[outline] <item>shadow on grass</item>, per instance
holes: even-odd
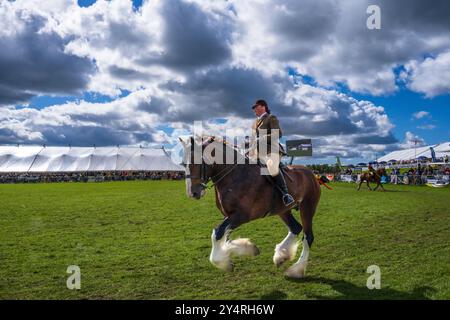
[[[283,300],[287,298],[287,294],[281,291],[277,290],[276,290],[272,292],[261,296],[261,299],[264,300]]]
[[[288,281],[299,283],[320,283],[328,285],[341,294],[341,296],[326,296],[314,295],[310,293],[306,293],[308,298],[328,300],[333,299],[341,300],[348,299],[361,299],[365,300],[370,299],[377,299],[420,300],[430,300],[426,295],[435,291],[435,289],[431,287],[425,286],[414,288],[413,292],[404,292],[388,288],[385,288],[369,290],[366,286],[358,286],[350,282],[343,280],[335,280],[319,277],[307,277],[302,279],[293,279],[287,278]]]

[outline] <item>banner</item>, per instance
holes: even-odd
[[[311,139],[303,139],[299,140],[292,140],[286,141],[287,151],[287,155],[292,157],[311,156],[312,156],[312,146]]]

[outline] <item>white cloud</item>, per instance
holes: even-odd
[[[430,124],[425,124],[427,125],[423,125],[417,126],[418,129],[427,130],[432,130],[436,128],[436,125]]]
[[[14,2],[2,1],[0,33],[10,35],[19,32],[32,17],[40,17],[45,24],[38,33],[45,34],[55,33],[67,41],[64,52],[95,61],[96,73],[89,78],[88,90],[114,96],[120,95],[120,89],[132,91],[164,83],[171,80],[183,81],[194,73],[221,66],[255,69],[267,76],[283,76],[288,66],[296,68],[299,73],[311,76],[322,86],[345,85],[354,92],[378,95],[393,93],[398,89],[393,68],[405,63],[407,80],[410,88],[430,96],[448,93],[449,73],[449,52],[450,40],[441,33],[447,28],[448,6],[440,0],[431,9],[424,1],[395,2],[379,0],[383,15],[383,29],[369,32],[366,26],[368,0],[351,0],[343,2],[306,0],[302,1],[286,0],[281,3],[272,0],[234,1],[227,2],[204,0],[189,1],[173,0],[145,1],[140,10],[134,11],[130,0],[112,1],[99,0],[87,8],[80,8],[74,0],[58,1],[19,0]],[[418,58],[426,54],[432,54],[438,58],[418,62]],[[425,10],[429,13],[425,17],[415,15]]]
[[[152,141],[151,134],[155,132],[158,118],[156,110],[152,110],[150,92],[142,90],[108,103],[91,103],[84,101],[67,103],[62,105],[49,106],[39,110],[31,108],[14,109],[10,108],[1,108],[0,119],[0,131],[1,143],[40,143],[55,144],[90,145],[95,144],[99,145],[112,144],[134,144],[144,141]]]
[[[439,54],[450,47],[450,39],[442,36],[449,29],[446,22],[449,9],[445,2],[439,1],[432,9],[423,1],[375,1],[382,7],[383,19],[382,30],[372,31],[366,28],[367,8],[373,1],[286,1],[268,1],[233,1],[236,10],[238,29],[233,46],[236,63],[241,63],[273,74],[287,66],[295,67],[299,73],[313,77],[320,86],[333,86],[342,83],[355,92],[377,95],[391,94],[398,90],[394,68],[407,63],[428,53]],[[425,18],[419,13],[427,11]]]
[[[417,147],[425,146],[426,144],[425,140],[419,136],[409,131],[405,132],[405,137],[403,142],[398,144],[398,149],[405,149]]]
[[[410,89],[417,92],[423,93],[430,98],[439,95],[450,93],[450,51],[440,54],[435,58],[427,58],[420,62],[416,60],[410,61],[405,67],[408,78],[407,82]]]
[[[412,116],[416,119],[429,118],[431,118],[430,113],[426,111],[419,111],[415,113],[414,112]]]
[[[205,120],[209,129],[222,130],[228,126],[238,134],[252,122],[250,106],[257,98],[266,98],[279,118],[287,135],[313,137],[318,143],[317,154],[351,156],[370,155],[395,144],[396,140],[392,133],[393,125],[383,108],[368,101],[360,101],[338,91],[341,85],[354,92],[383,95],[395,92],[400,79],[412,90],[425,93],[429,97],[449,92],[450,38],[443,36],[443,30],[448,30],[448,6],[439,0],[431,9],[427,3],[418,1],[381,1],[383,14],[382,31],[367,31],[366,24],[368,0],[333,1],[291,0],[280,2],[272,0],[232,1],[192,0],[145,1],[139,10],[133,10],[131,1],[98,1],[87,8],[80,8],[75,1],[56,1],[19,0],[14,2],[0,1],[0,42],[12,44],[31,43],[30,48],[51,49],[38,51],[44,59],[32,60],[39,74],[58,81],[47,81],[47,87],[33,87],[19,73],[17,90],[10,91],[11,80],[0,82],[0,90],[5,104],[27,100],[39,94],[67,94],[84,90],[105,94],[117,99],[111,103],[70,103],[36,110],[8,108],[0,117],[0,140],[5,141],[47,141],[61,144],[80,138],[80,143],[89,144],[95,140],[104,143],[174,143],[177,134],[187,131],[194,120]],[[311,76],[319,86],[315,87],[301,82],[295,86],[287,75],[287,67],[295,68],[299,74]],[[49,62],[56,62],[68,69],[65,80],[52,75],[57,68]],[[17,59],[17,64],[7,64],[14,50],[9,50],[5,56],[0,55],[0,64],[14,66],[31,59]],[[405,71],[397,80],[393,69],[404,64]],[[425,6],[429,12],[428,17],[415,17]],[[86,68],[73,68],[77,64],[64,62],[68,57]],[[124,90],[132,92],[127,98],[117,98]],[[48,53],[60,47],[57,57]],[[432,54],[435,58],[419,59],[425,54]],[[61,83],[74,85],[67,88],[58,88]],[[220,125],[213,118],[227,119]],[[429,116],[417,113],[417,119]],[[21,37],[35,41],[19,41]]]
[[[190,110],[199,103],[198,97],[190,92],[190,87],[178,89],[174,92],[155,89],[147,89],[134,92],[125,97],[106,103],[74,102],[46,107],[40,110],[29,108],[18,109],[5,108],[0,117],[0,134],[1,142],[13,141],[21,143],[35,143],[85,145],[139,144],[148,145],[175,144],[179,135],[192,133],[195,115],[189,121],[178,115],[185,109]],[[378,107],[367,101],[359,101],[336,91],[301,84],[288,90],[277,92],[281,99],[271,104],[273,112],[279,117],[285,138],[312,137],[316,144],[315,154],[326,157],[335,155],[350,156],[370,155],[397,141],[390,132],[393,128],[382,107]],[[247,136],[254,118],[244,118],[238,114],[233,116],[216,109],[206,107],[203,125],[208,134],[220,136],[226,132],[231,136]],[[210,101],[214,96],[201,98]],[[245,108],[250,109],[249,103]]]

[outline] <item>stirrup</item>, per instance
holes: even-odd
[[[295,201],[291,195],[287,193],[288,194],[283,195],[283,198],[282,199],[285,206],[288,206],[295,202]]]

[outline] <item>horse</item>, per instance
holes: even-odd
[[[207,183],[211,180],[214,186],[216,206],[225,218],[217,227],[213,229],[211,237],[212,247],[209,259],[214,266],[227,272],[232,272],[234,267],[231,257],[236,256],[257,256],[261,251],[248,239],[241,239],[231,240],[230,235],[238,227],[253,220],[273,215],[278,215],[288,228],[288,234],[275,248],[273,262],[278,268],[285,262],[294,260],[299,244],[298,237],[302,230],[304,234],[301,241],[303,246],[301,255],[297,261],[287,269],[286,276],[294,278],[301,278],[305,275],[310,249],[314,240],[312,223],[320,198],[321,191],[318,181],[310,170],[302,166],[288,166],[286,170],[286,180],[290,194],[294,197],[295,203],[288,207],[283,204],[280,192],[274,189],[269,177],[261,174],[261,166],[250,162],[248,158],[233,146],[231,146],[223,139],[211,137],[198,143],[195,138],[191,137],[186,141],[180,138],[184,148],[185,158],[183,162],[186,172],[186,191],[188,196],[197,200],[204,196],[207,188]],[[300,211],[301,224],[296,219],[292,213],[293,208]],[[224,150],[224,156],[218,156],[218,150]],[[224,161],[232,154],[234,161]],[[200,163],[195,163],[195,158],[200,159]]]
[[[359,191],[361,187],[361,184],[365,181],[370,191],[372,191],[376,191],[380,186],[383,191],[386,191],[381,183],[381,180],[382,176],[386,174],[385,169],[383,168],[378,168],[375,173],[371,176],[369,172],[362,173],[360,177],[360,182],[357,191]],[[372,190],[372,189],[369,184],[369,182],[374,182],[377,184],[375,188]]]

